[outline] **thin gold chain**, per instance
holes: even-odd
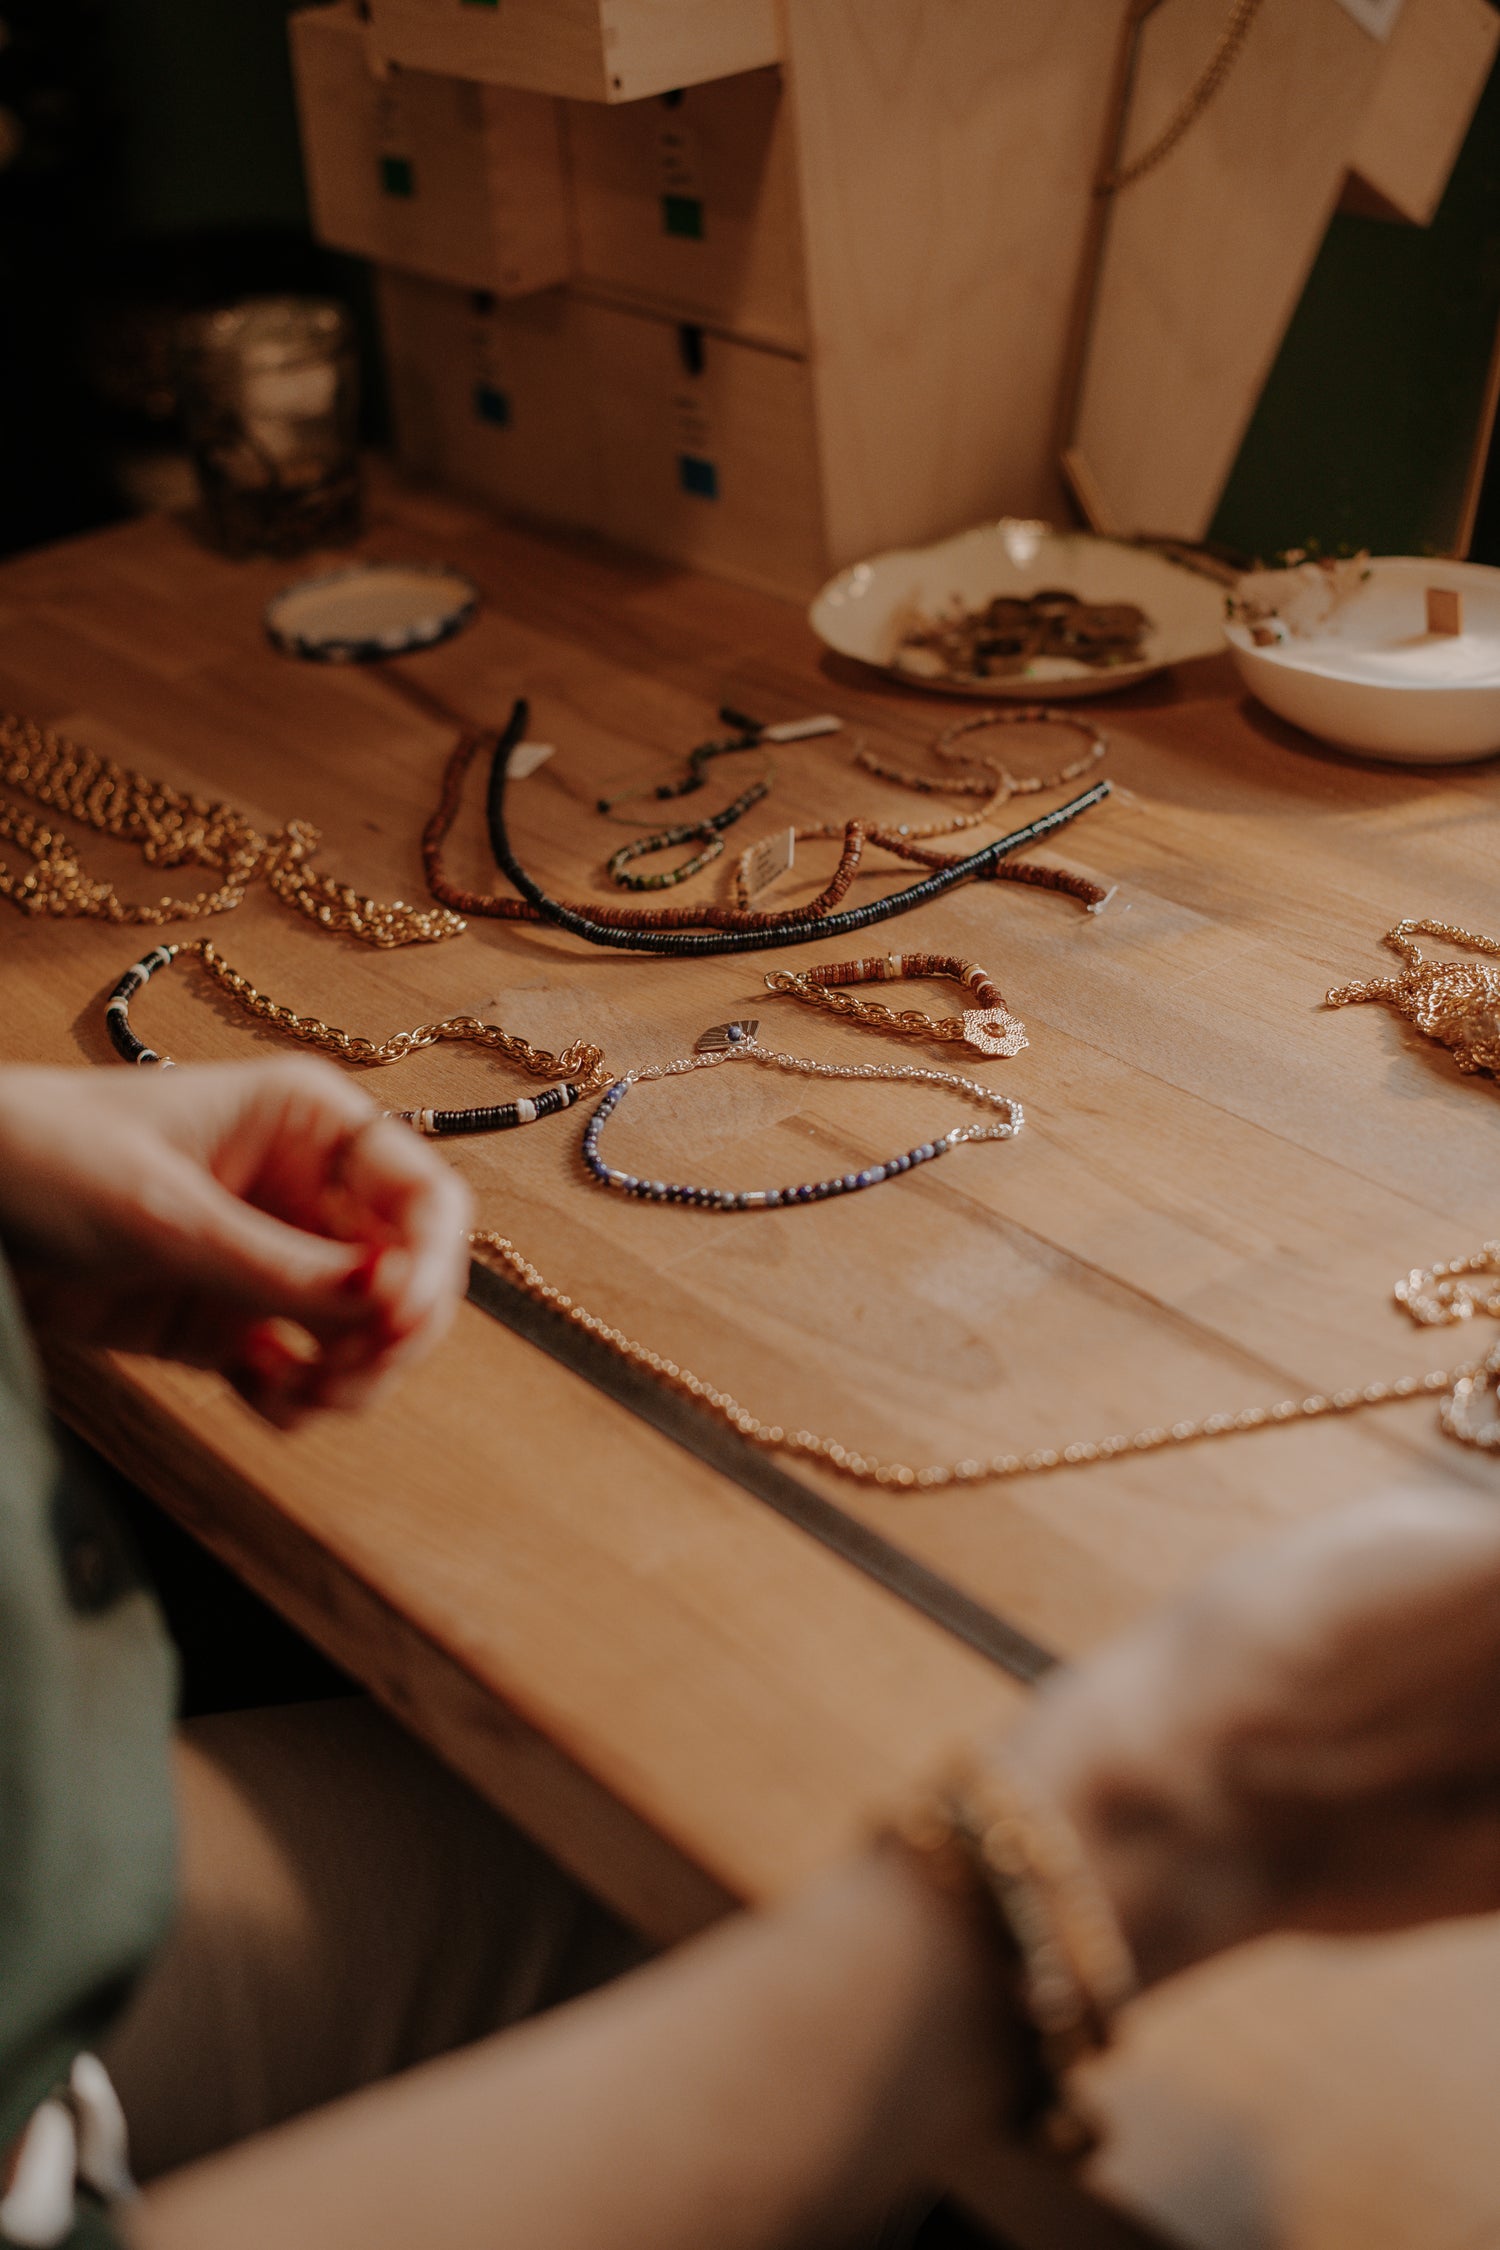
[[[554,1287],[508,1238],[492,1230],[475,1230],[470,1245],[492,1256],[528,1295],[670,1389],[689,1397],[720,1421],[763,1449],[816,1460],[856,1483],[907,1491],[1002,1480],[1168,1449],[1300,1421],[1315,1420],[1426,1395],[1442,1395],[1444,1433],[1489,1450],[1500,1450],[1500,1423],[1477,1436],[1463,1412],[1482,1388],[1491,1398],[1500,1375],[1500,1346],[1478,1362],[1352,1387],[1094,1440],[918,1467],[865,1453],[813,1431],[766,1422],[726,1391],[624,1333]],[[1397,1302],[1420,1325],[1446,1325],[1482,1312],[1500,1318],[1500,1243],[1488,1243],[1474,1255],[1411,1272],[1393,1291]]]
[[[1240,53],[1263,0],[1234,0],[1231,14],[1208,63],[1165,128],[1140,156],[1096,182],[1095,194],[1102,196],[1117,194],[1157,168],[1176,147],[1217,95]]]
[[[248,1013],[302,1043],[352,1065],[366,1068],[385,1065],[441,1042],[467,1043],[491,1050],[538,1079],[574,1079],[586,1092],[607,1082],[602,1049],[586,1042],[575,1042],[558,1056],[535,1047],[523,1038],[471,1015],[452,1016],[374,1041],[297,1012],[267,996],[228,963],[208,939],[198,939],[178,947],[179,953],[195,955],[210,979]]]
[[[263,878],[278,898],[322,927],[383,948],[446,939],[465,929],[463,919],[443,907],[414,908],[401,901],[382,905],[310,865],[321,840],[315,828],[295,820],[269,843],[237,807],[176,790],[18,715],[0,713],[0,782],[98,832],[139,847],[148,866],[170,868],[192,864],[221,876],[217,887],[185,898],[128,903],[109,883],[87,874],[70,839],[18,806],[0,801],[0,838],[17,844],[33,864],[21,875],[0,864],[0,893],[28,915],[97,919],[134,926],[156,926],[230,911],[241,903],[250,882]]]

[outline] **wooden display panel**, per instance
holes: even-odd
[[[508,510],[554,522],[593,526],[599,517],[601,503],[585,341],[576,304],[565,291],[549,291],[510,303],[394,271],[378,275],[377,294],[398,456],[411,471],[490,501]]]
[[[628,101],[752,69],[777,60],[781,52],[775,0],[369,0],[372,36],[383,57],[415,67],[551,94],[596,101]]]
[[[912,0],[872,7],[867,0],[787,0],[788,82],[795,118],[813,342],[811,353],[830,557],[840,565],[884,548],[925,542],[1005,512],[1055,518],[1067,507],[1056,464],[1054,420],[1122,0]]]
[[[564,283],[571,269],[565,168],[557,104],[548,97],[393,66],[381,72],[371,61],[366,30],[351,6],[297,10],[288,24],[301,136],[315,234],[331,246],[465,287],[516,295]]]
[[[747,344],[704,328],[590,302],[579,307],[587,344],[601,474],[599,528],[628,545],[792,598],[807,598],[827,572],[812,395],[807,366],[798,358]]]
[[[741,337],[801,349],[808,334],[795,156],[781,71],[774,66],[639,103],[610,108],[580,103],[568,105],[567,127],[580,278],[654,310],[727,327]]]
[[[1496,24],[1483,0],[1407,0],[1388,47],[1361,27],[1338,0],[1267,0],[1223,86],[1163,163],[1116,195],[1109,206],[1077,408],[1068,418],[1067,467],[1075,493],[1095,529],[1204,537],[1280,344],[1353,167],[1362,170],[1387,215],[1427,215],[1439,194],[1495,52]],[[1124,160],[1151,145],[1204,67],[1225,24],[1221,0],[1182,0],[1152,13],[1140,35]]]

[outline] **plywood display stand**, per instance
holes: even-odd
[[[1494,52],[1497,22],[1483,0],[1406,0],[1388,44],[1361,27],[1340,0],[1267,0],[1226,85],[1165,164],[1103,210],[1093,186],[1114,107],[1119,47],[1138,0],[780,0],[371,0],[363,38],[376,71],[563,97],[572,301],[592,312],[549,316],[571,364],[532,373],[560,404],[548,417],[559,484],[518,433],[500,446],[476,377],[461,396],[440,342],[470,317],[456,302],[429,321],[411,316],[411,292],[385,292],[399,451],[441,481],[796,597],[837,566],[884,548],[924,542],[998,514],[1065,515],[1058,431],[1065,426],[1070,484],[1097,525],[1201,536],[1330,215],[1356,169],[1378,208],[1409,219],[1430,217]],[[1128,139],[1143,146],[1182,100],[1223,29],[1227,0],[1164,0],[1141,31]],[[420,227],[400,214],[376,254],[435,285],[478,288],[474,264],[423,249]],[[304,126],[313,155],[332,142],[320,95],[299,55]],[[555,180],[504,174],[510,207],[558,202]],[[319,224],[348,246],[326,215],[340,200],[326,161],[313,166]],[[1078,282],[1108,216],[1097,288],[1081,306]],[[500,178],[490,112],[472,177]],[[297,41],[311,54],[319,19],[349,14],[318,10]],[[454,397],[441,417],[410,402]]]
[[[1333,213],[1339,205],[1424,224],[1432,218],[1500,41],[1500,19],[1483,0],[1405,0],[1388,45],[1371,38],[1337,0],[1267,0],[1226,83],[1165,163],[1109,199],[1093,298],[1081,308],[1076,394],[1065,410],[1065,462],[1074,493],[1095,529],[1203,538]],[[1202,69],[1226,20],[1223,0],[1172,0],[1151,13],[1138,42],[1124,160],[1150,146]]]

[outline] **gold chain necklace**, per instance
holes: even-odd
[[[270,842],[232,805],[177,791],[15,714],[0,714],[0,782],[96,831],[139,847],[148,867],[205,867],[220,878],[214,887],[186,898],[139,902],[123,901],[112,885],[87,874],[70,839],[23,809],[0,798],[0,837],[18,845],[33,864],[23,875],[0,863],[0,893],[28,915],[96,919],[133,926],[154,926],[230,911],[241,903],[252,880],[264,879],[276,897],[320,926],[380,947],[439,941],[462,932],[464,920],[447,910],[376,902],[311,867],[320,840],[316,829],[294,820]]]
[[[1210,105],[1232,69],[1263,0],[1235,0],[1228,21],[1207,64],[1162,132],[1138,157],[1098,180],[1095,195],[1108,196],[1121,192],[1160,165]],[[1160,0],[1136,0],[1132,23],[1137,27],[1160,4]]]
[[[1365,979],[1328,990],[1324,1004],[1332,1008],[1374,1000],[1387,1002],[1426,1036],[1450,1048],[1460,1072],[1500,1074],[1500,969],[1485,962],[1437,960],[1424,957],[1415,941],[1419,934],[1439,938],[1492,957],[1500,955],[1500,942],[1457,925],[1424,918],[1407,918],[1387,932],[1382,942],[1399,954],[1408,966],[1394,977]]]
[[[720,1421],[765,1450],[816,1460],[856,1483],[909,1491],[1008,1479],[1156,1451],[1430,1395],[1441,1397],[1440,1425],[1445,1435],[1487,1451],[1500,1451],[1500,1344],[1479,1361],[1339,1390],[1094,1440],[918,1467],[861,1453],[819,1433],[766,1422],[731,1395],[605,1321],[553,1286],[509,1239],[491,1230],[476,1230],[469,1241],[503,1266],[524,1292],[669,1389],[689,1397]],[[1419,1326],[1446,1325],[1467,1320],[1477,1312],[1500,1319],[1500,1242],[1489,1242],[1472,1256],[1413,1271],[1393,1289],[1395,1300]]]
[[[154,972],[179,956],[194,956],[210,979],[249,1014],[302,1043],[359,1068],[384,1066],[440,1042],[460,1042],[484,1047],[541,1079],[577,1077],[586,1093],[608,1082],[601,1048],[578,1041],[558,1055],[536,1048],[522,1037],[471,1015],[458,1015],[389,1035],[379,1042],[354,1034],[274,1001],[228,963],[208,938],[160,947],[130,968],[111,994],[106,1012],[119,1017],[122,1032],[129,1032],[129,1001]],[[120,1047],[128,1061],[139,1056]]]

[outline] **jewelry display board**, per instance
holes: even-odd
[[[861,1192],[795,1207],[716,1210],[638,1199],[592,1185],[578,1153],[587,1106],[443,1149],[475,1190],[479,1216],[589,1311],[775,1420],[901,1464],[1027,1453],[1365,1385],[1473,1356],[1474,1335],[1413,1328],[1390,1298],[1397,1277],[1478,1246],[1494,1227],[1500,1096],[1380,1006],[1326,1009],[1329,988],[1391,973],[1382,933],[1411,913],[1494,934],[1500,777],[1335,763],[1243,703],[1218,659],[1093,705],[1115,791],[1041,853],[1115,892],[1104,912],[1025,884],[971,883],[902,921],[882,943],[982,966],[1029,1038],[1013,1055],[959,1057],[766,992],[765,974],[850,957],[848,942],[682,962],[614,954],[545,927],[474,920],[460,938],[378,952],[320,930],[258,890],[202,933],[278,1004],[371,1039],[472,1012],[554,1056],[578,1040],[602,1047],[611,1075],[685,1055],[708,1027],[757,1016],[782,1051],[860,1067],[878,1058],[975,1075],[1024,1104],[1024,1130]],[[61,1355],[53,1375],[67,1414],[488,1793],[646,1927],[675,1936],[737,1897],[776,1897],[853,1841],[901,1783],[1020,1708],[1017,1676],[556,1360],[472,1308],[432,1363],[369,1418],[278,1437],[204,1375]],[[0,699],[169,784],[231,799],[264,837],[298,817],[323,831],[323,865],[378,900],[422,900],[420,839],[459,720],[500,727],[518,693],[553,755],[509,787],[507,814],[522,859],[555,896],[616,901],[603,869],[621,834],[596,803],[677,772],[724,702],[769,721],[836,710],[845,731],[777,748],[775,789],[735,837],[871,814],[924,821],[935,807],[857,760],[919,771],[943,716],[925,696],[822,661],[800,617],[745,591],[497,528],[460,505],[375,484],[369,552],[456,565],[481,589],[475,625],[442,648],[365,672],[299,665],[266,646],[259,618],[282,570],[206,557],[174,522],[137,523],[7,564],[0,574]],[[1500,2060],[1500,1936],[1484,1924],[1355,1949],[1261,1948],[1150,1999],[1100,2084],[1118,2129],[1099,2184],[1198,2250],[1269,2239],[1285,2250],[1457,2250],[1500,2229],[1489,2107]],[[1492,1460],[1442,1438],[1430,1397],[941,1490],[871,1487],[813,1458],[789,1464],[798,1484],[1045,1653],[1078,1653],[1225,1554],[1300,1517],[1394,1484],[1495,1488]],[[826,1082],[738,1063],[649,1087],[612,1118],[604,1148],[630,1173],[751,1188],[861,1170],[960,1121],[952,1099],[919,1084]],[[0,900],[0,983],[10,1058],[119,1069],[103,1011],[141,936],[94,921],[24,920]],[[182,968],[132,994],[132,1031],[178,1061],[286,1052],[282,1034]],[[464,1108],[535,1091],[506,1058],[442,1043],[361,1079],[390,1108]],[[1025,2250],[1121,2239],[1112,2222],[991,2178],[1009,2237]],[[496,888],[475,773],[446,849],[457,885]],[[163,887],[135,854],[78,829],[79,857],[128,896]],[[809,843],[771,897],[807,896],[838,853]],[[940,1016],[955,997],[941,982],[898,994]],[[715,807],[745,784],[725,771],[692,802]],[[711,896],[723,863],[669,893]]]
[[[1493,60],[1500,31],[1485,0],[1408,0],[1380,36],[1335,0],[1131,0],[1098,178],[1113,188],[1095,198],[1094,232],[1080,274],[1071,369],[1063,384],[1061,439],[1064,470],[1094,529],[1204,538],[1334,212],[1352,187],[1359,208],[1422,225],[1430,221]]]

